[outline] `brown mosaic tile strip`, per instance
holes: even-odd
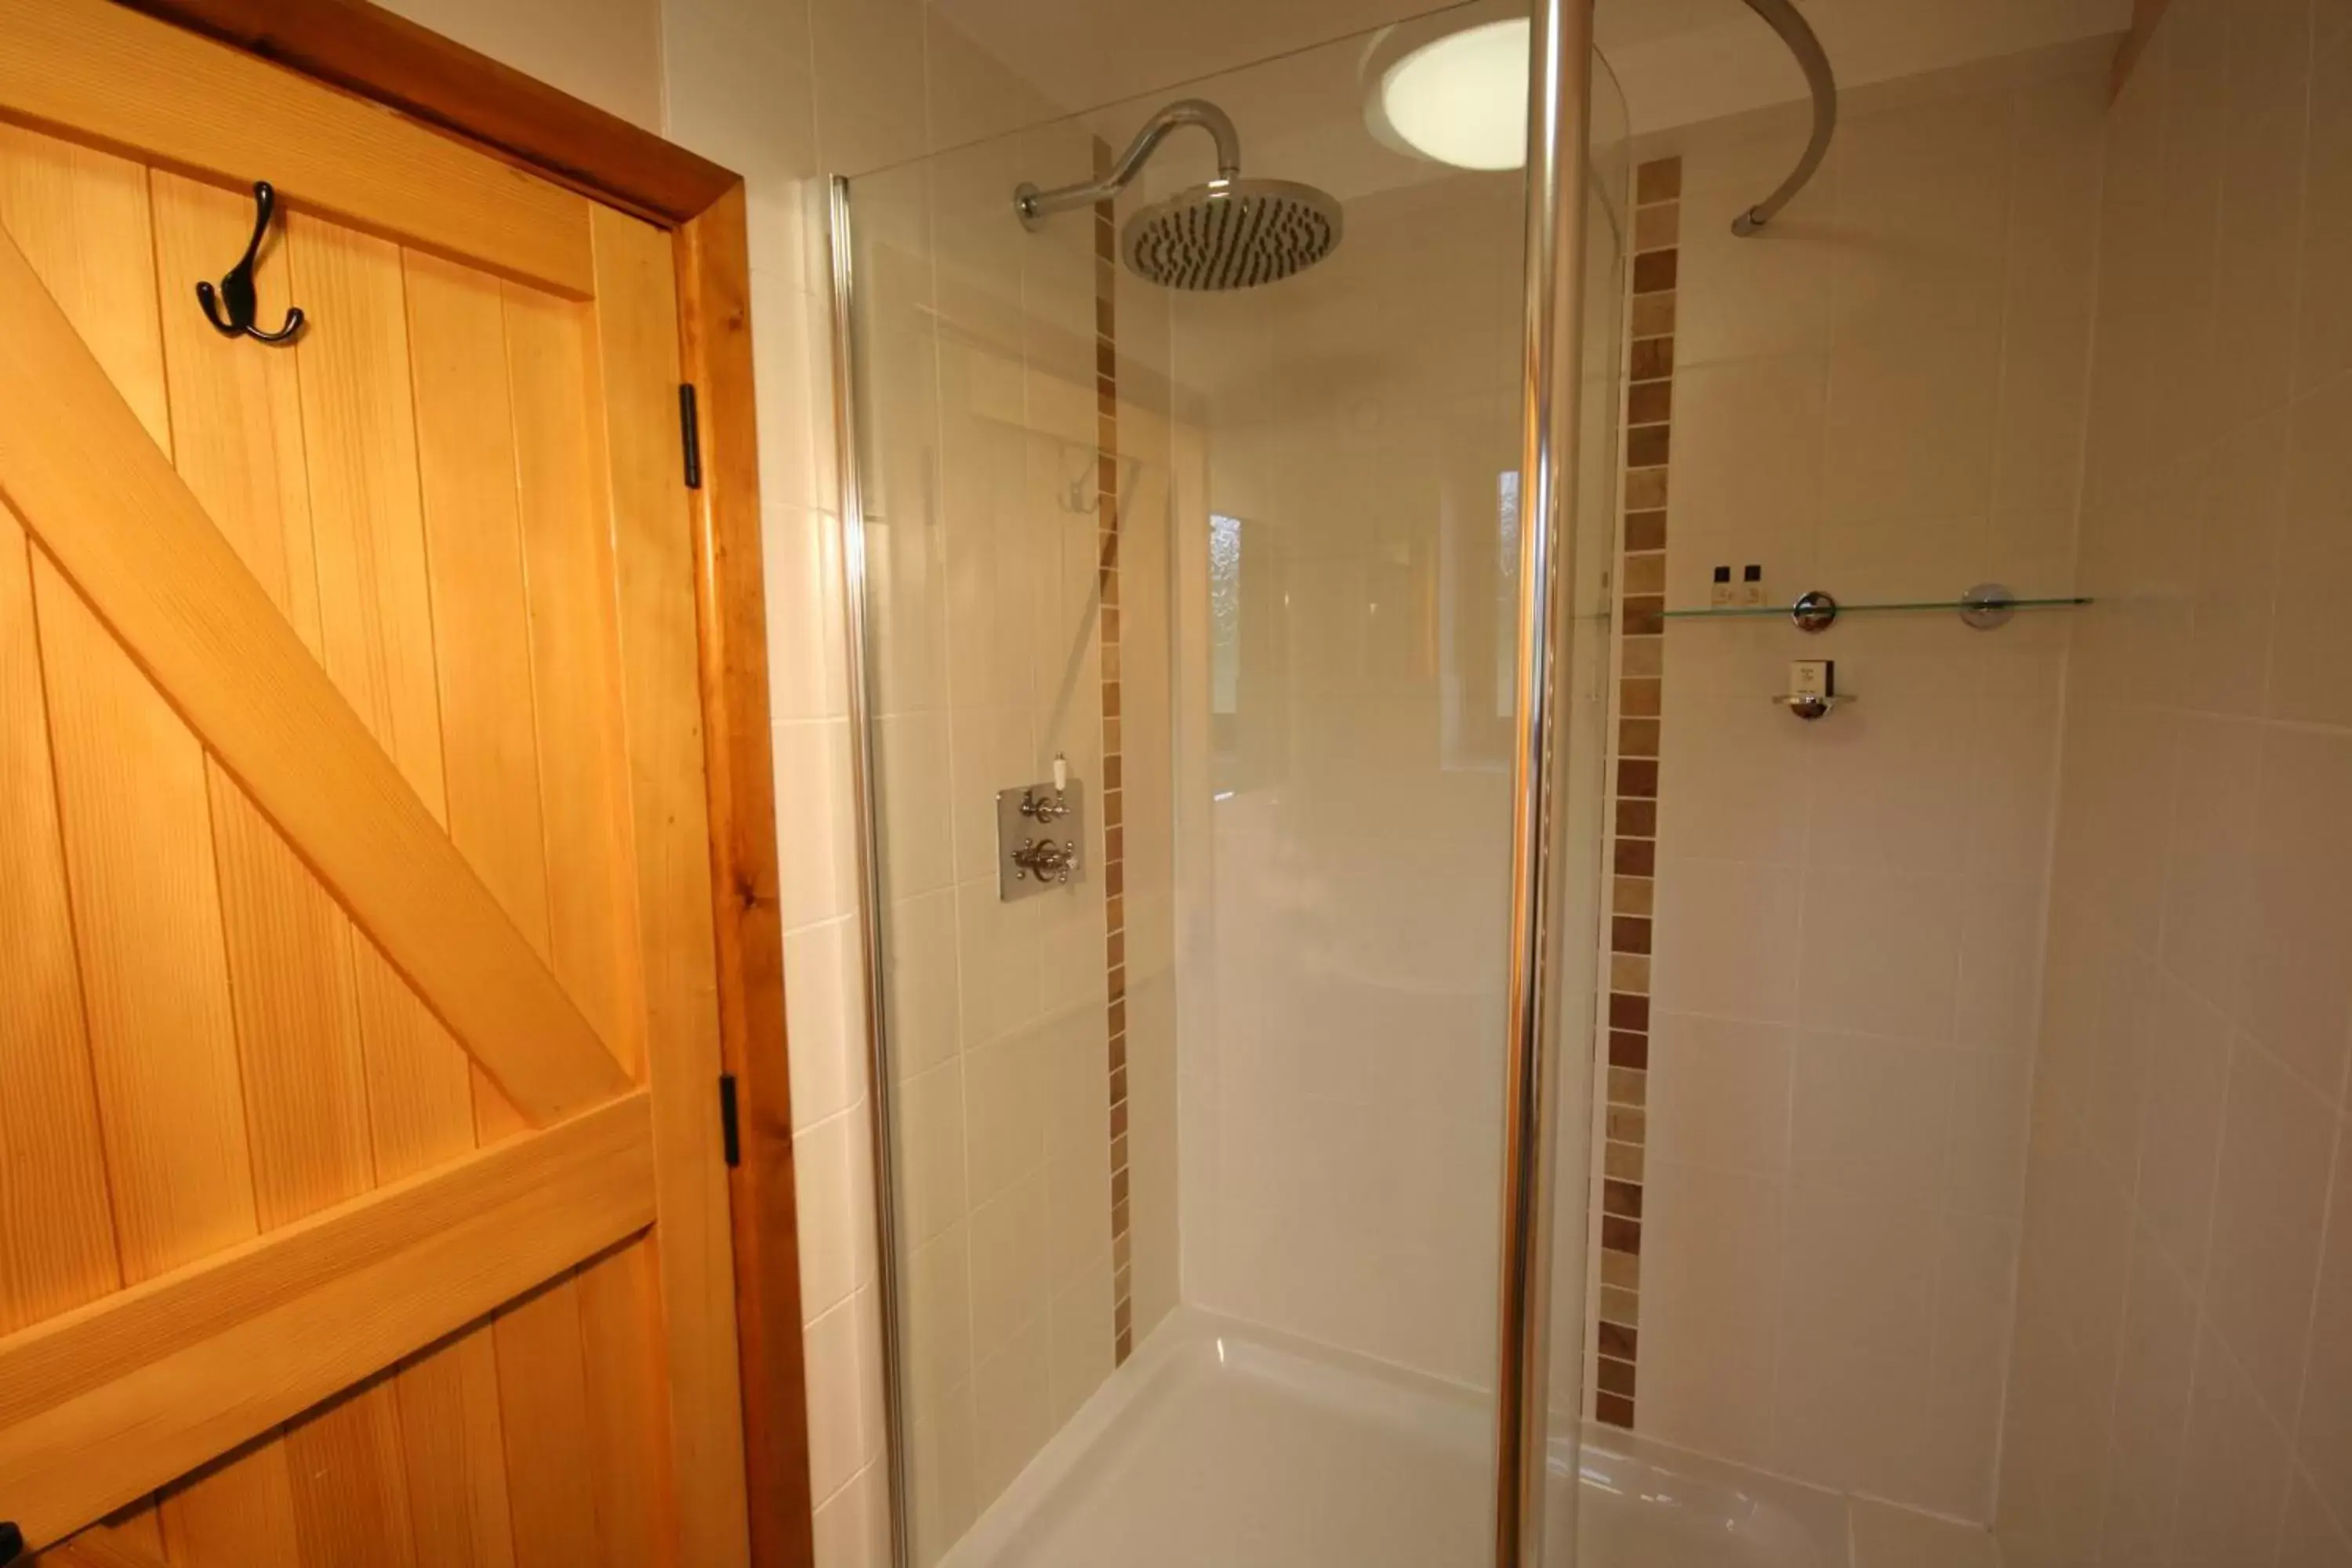
[[[1640,1262],[1643,1221],[1654,918],[1664,681],[1663,639],[1669,507],[1682,163],[1672,157],[1643,164],[1636,174],[1628,308],[1630,340],[1622,475],[1624,519],[1617,576],[1620,665],[1613,785],[1607,1053],[1604,1089],[1601,1208],[1598,1237],[1601,1287],[1594,1306],[1596,1358],[1591,1371],[1597,1419],[1630,1430],[1637,1416]]]
[[[1097,476],[1100,664],[1100,712],[1103,729],[1099,812],[1104,836],[1102,875],[1105,888],[1108,1119],[1111,1156],[1109,1207],[1112,1248],[1114,1363],[1122,1365],[1133,1352],[1132,1252],[1128,1083],[1127,984],[1124,888],[1124,768],[1121,750],[1120,500],[1118,493],[1118,371],[1116,303],[1117,247],[1114,205],[1108,200],[1096,205],[1096,366],[1098,443]],[[1094,143],[1097,175],[1108,172],[1112,153],[1099,139]]]

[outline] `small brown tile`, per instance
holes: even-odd
[[[1595,1418],[1598,1423],[1618,1430],[1632,1431],[1635,1426],[1635,1407],[1633,1400],[1612,1394],[1595,1394]]]
[[[1621,719],[1619,730],[1619,752],[1621,756],[1656,757],[1660,755],[1661,721],[1657,719],[1629,716]],[[1647,819],[1649,826],[1633,826],[1621,816],[1618,831],[1640,837],[1654,837],[1654,817]]]
[[[1123,902],[1123,897],[1119,895],[1108,895],[1106,899],[1106,925],[1113,932],[1122,931],[1125,924]]]
[[[1668,292],[1675,289],[1678,268],[1678,252],[1671,248],[1636,255],[1633,270],[1633,288],[1635,296]]]
[[[1608,1062],[1612,1067],[1646,1071],[1649,1062],[1649,1041],[1646,1033],[1638,1030],[1612,1028],[1609,1037]]]
[[[1670,377],[1674,370],[1674,338],[1669,335],[1638,339],[1633,342],[1629,354],[1629,380],[1636,382],[1649,382]]]
[[[1615,1283],[1603,1283],[1599,1292],[1600,1308],[1605,1321],[1638,1329],[1640,1320],[1639,1297],[1635,1290]]]
[[[1126,947],[1124,931],[1114,931],[1109,935],[1107,943],[1108,963],[1114,967],[1121,965],[1125,963]]]
[[[1644,1108],[1611,1106],[1604,1110],[1605,1134],[1611,1141],[1639,1145],[1646,1145],[1646,1113]]]
[[[1612,869],[1619,878],[1654,878],[1655,873],[1656,847],[1654,840],[1624,839],[1615,842],[1612,850]]]
[[[1603,1142],[1603,1173],[1609,1178],[1637,1183],[1644,1178],[1644,1152],[1640,1146],[1627,1143]]]
[[[1646,1031],[1649,1027],[1650,1000],[1647,996],[1612,994],[1608,1000],[1608,1023],[1612,1029]]]
[[[1129,1267],[1131,1256],[1131,1238],[1127,1233],[1121,1233],[1113,1237],[1113,1261],[1115,1270],[1124,1270]]]
[[[1643,1189],[1635,1184],[1604,1179],[1602,1202],[1604,1214],[1636,1220],[1643,1218]]]
[[[1124,1100],[1111,1106],[1109,1122],[1111,1134],[1115,1139],[1124,1135],[1128,1131],[1129,1117],[1129,1105]]]
[[[1603,1215],[1601,1224],[1601,1243],[1605,1249],[1636,1255],[1641,1252],[1641,1223]]]
[[[1666,514],[1663,511],[1653,510],[1629,513],[1625,521],[1625,550],[1629,552],[1662,552],[1666,544]]]
[[[1115,824],[1115,808],[1118,798],[1118,792],[1105,794],[1103,814],[1106,824],[1106,856],[1114,860],[1122,859],[1124,853],[1124,827]]]
[[[1633,1397],[1636,1376],[1635,1367],[1632,1363],[1610,1357],[1602,1357],[1598,1362],[1598,1386],[1601,1393],[1630,1399]]]
[[[1663,634],[1664,599],[1661,595],[1627,598],[1623,604],[1622,626],[1622,634],[1627,637],[1659,636]]]
[[[1609,957],[1608,982],[1611,990],[1631,994],[1648,994],[1651,989],[1651,960],[1648,956],[1613,953]]]
[[[1654,468],[1627,473],[1624,482],[1624,503],[1628,511],[1662,510],[1667,505],[1669,487],[1668,469]]]
[[[1112,1209],[1113,1235],[1127,1234],[1130,1227],[1130,1216],[1128,1202],[1122,1198],[1115,1201]]]
[[[1110,1001],[1108,1010],[1108,1018],[1109,1032],[1114,1035],[1123,1034],[1127,1026],[1127,1006],[1126,1000],[1122,997]]]
[[[1679,204],[1668,203],[1638,208],[1634,214],[1633,246],[1637,253],[1666,248],[1678,245],[1680,211]]]
[[[1648,873],[1621,873],[1612,879],[1611,908],[1613,913],[1648,916],[1654,913],[1654,884]]]
[[[1107,895],[1112,897],[1119,896],[1124,891],[1124,861],[1111,861],[1104,868],[1104,878]]]
[[[1631,387],[1628,394],[1626,422],[1630,427],[1666,423],[1671,419],[1674,384],[1671,381],[1646,382]]]
[[[1604,1251],[1601,1258],[1601,1275],[1603,1287],[1627,1291],[1638,1291],[1640,1283],[1640,1260],[1638,1256],[1621,1252]],[[1619,1321],[1637,1321],[1621,1314],[1612,1313]]]
[[[1123,1066],[1113,1069],[1111,1074],[1110,1091],[1111,1099],[1116,1101],[1125,1099],[1127,1092],[1126,1070]]]
[[[1678,199],[1683,190],[1683,159],[1677,155],[1656,160],[1639,165],[1636,175],[1636,202],[1641,205]]]
[[[1614,1067],[1608,1071],[1608,1103],[1637,1109],[1646,1110],[1646,1072]]]
[[[1123,1365],[1132,1356],[1133,1345],[1131,1329],[1117,1331],[1115,1337],[1115,1363]],[[1628,1420],[1623,1424],[1629,1428],[1631,1425],[1629,1410]]]
[[[1101,637],[1107,643],[1115,643],[1120,639],[1120,612],[1117,606],[1109,606],[1101,610],[1099,617]]]
[[[1621,677],[1637,679],[1655,679],[1662,676],[1664,666],[1664,649],[1662,635],[1623,637],[1620,658]]]
[[[1630,335],[1640,338],[1671,336],[1675,332],[1678,293],[1664,293],[1639,297],[1633,300],[1630,321]]]
[[[1107,1056],[1108,1067],[1114,1075],[1124,1075],[1129,1058],[1127,1035],[1123,1032],[1109,1037],[1107,1043]],[[1114,1085],[1113,1100],[1117,1100],[1124,1098],[1124,1079],[1120,1076]]]
[[[1108,297],[1098,297],[1096,301],[1097,327],[1098,336],[1106,339],[1115,337],[1115,325],[1114,306],[1112,299]]]
[[[1622,758],[1619,762],[1617,793],[1621,797],[1653,798],[1657,795],[1659,763],[1652,759]]]
[[[1103,757],[1103,777],[1105,790],[1116,790],[1123,787],[1123,759],[1115,752]]]
[[[1627,677],[1621,679],[1619,689],[1619,709],[1622,717],[1640,719],[1656,720],[1660,717],[1663,697],[1663,682],[1661,679]],[[1624,793],[1654,794],[1654,790]]]
[[[1119,1179],[1125,1176],[1129,1168],[1128,1140],[1123,1136],[1113,1138],[1111,1144],[1111,1160],[1114,1177],[1114,1201],[1123,1201],[1127,1194],[1119,1184]]]
[[[1614,1322],[1603,1318],[1596,1324],[1596,1340],[1601,1354],[1627,1362],[1634,1362],[1637,1356],[1638,1329],[1630,1325]]]
[[[1629,599],[1662,596],[1665,589],[1666,560],[1663,552],[1627,554],[1622,564],[1622,590]]]
[[[1612,949],[1614,952],[1648,954],[1652,952],[1653,921],[1645,918],[1612,917],[1611,939]]]
[[[1102,691],[1102,710],[1106,717],[1117,717],[1120,714],[1121,695],[1119,684],[1115,681],[1105,682]]]
[[[1671,426],[1651,425],[1633,427],[1626,433],[1626,462],[1630,468],[1647,468],[1664,467],[1670,461],[1671,445]]]

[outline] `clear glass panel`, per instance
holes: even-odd
[[[1570,577],[1570,628],[1557,709],[1559,810],[1553,822],[1559,987],[1554,999],[1559,1065],[1559,1151],[1554,1213],[1546,1568],[1608,1567],[1631,1556],[1610,1534],[1618,1500],[1606,1488],[1580,1487],[1582,1424],[1591,1410],[1589,1340],[1597,1253],[1590,1246],[1597,1076],[1606,1059],[1602,994],[1605,822],[1616,565],[1619,549],[1620,423],[1622,406],[1627,240],[1623,227],[1631,209],[1631,130],[1623,97],[1606,63],[1596,55],[1581,290],[1584,327],[1571,536],[1563,553]]]
[[[1321,1563],[1413,1568],[1490,1563],[1493,1382],[1519,461],[1524,176],[1454,169],[1400,151],[1366,112],[1381,65],[1420,37],[1521,10],[1483,6],[1307,51],[856,180],[850,196],[857,285],[853,331],[867,544],[871,740],[880,838],[900,1396],[916,1563]],[[1023,227],[1012,191],[1087,178],[1163,101],[1207,97],[1237,121],[1246,175],[1308,183],[1342,203],[1347,234],[1330,258],[1282,283],[1225,294],[1164,290],[1117,264],[1118,224],[1215,172],[1208,137],[1180,131],[1105,219],[1084,208]],[[1567,792],[1569,1041],[1562,1161],[1582,1205],[1605,630],[1614,461],[1580,479]],[[1059,761],[1081,811],[1015,834],[1075,843],[1080,865],[1068,884],[1003,881],[998,793],[1052,790]],[[1617,283],[1613,219],[1597,219],[1586,439],[1614,452]],[[1559,1405],[1579,1409],[1581,1266],[1562,1269]],[[1622,116],[1613,99],[1599,117],[1613,152],[1596,179],[1595,212],[1622,210]],[[1579,1215],[1562,1212],[1562,1247],[1580,1250]]]

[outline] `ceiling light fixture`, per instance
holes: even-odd
[[[1530,21],[1523,17],[1493,22],[1446,34],[1411,51],[1388,68],[1381,79],[1379,103],[1390,128],[1416,153],[1450,165],[1475,170],[1510,170],[1524,167],[1527,152],[1527,107],[1531,35]]]

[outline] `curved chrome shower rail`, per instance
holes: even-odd
[[[1811,179],[1826,157],[1838,121],[1836,85],[1832,66],[1813,29],[1791,0],[1744,0],[1748,6],[1776,31],[1794,54],[1808,80],[1813,97],[1814,121],[1811,140],[1796,169],[1768,198],[1739,216],[1732,226],[1734,234],[1745,237],[1757,234],[1790,202]]]
[[[1215,140],[1220,180],[1232,181],[1239,176],[1241,159],[1238,133],[1230,117],[1219,107],[1204,100],[1190,99],[1172,102],[1154,114],[1141,128],[1108,172],[1097,180],[1041,191],[1034,184],[1024,183],[1015,190],[1015,205],[1024,225],[1034,228],[1038,220],[1050,214],[1092,205],[1117,195],[1132,181],[1160,142],[1174,129],[1196,125],[1208,131]]]

